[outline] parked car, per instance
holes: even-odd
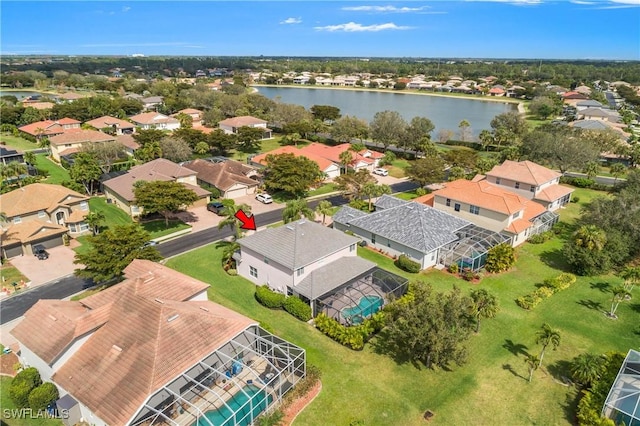
[[[373,171],[374,174],[382,176],[388,176],[388,170],[387,170],[383,168],[378,168]]]
[[[265,204],[269,204],[273,202],[273,201],[272,197],[268,194],[264,193],[260,194],[258,194],[255,199]]]
[[[48,259],[49,255],[45,248],[42,244],[37,244],[32,246],[33,254],[40,260],[44,260]]]
[[[211,202],[207,204],[207,210],[212,212],[218,215],[223,215],[224,205],[220,202]]]
[[[158,242],[154,240],[149,240],[143,244],[143,247],[150,247],[158,245]]]

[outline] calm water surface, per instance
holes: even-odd
[[[399,112],[404,119],[408,121],[417,116],[429,118],[436,127],[433,136],[441,129],[449,129],[457,132],[459,122],[465,119],[470,123],[475,135],[484,129],[490,129],[490,121],[498,114],[517,110],[517,104],[504,102],[498,102],[413,94],[407,94],[388,92],[379,92],[364,90],[352,90],[305,88],[273,87],[257,87],[259,93],[271,99],[279,98],[283,103],[297,104],[309,108],[314,105],[330,105],[340,108],[342,115],[355,116],[370,122],[373,118],[376,112],[388,110]]]

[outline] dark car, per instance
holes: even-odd
[[[220,202],[211,202],[207,204],[207,210],[208,210],[218,215],[223,215],[224,213],[224,205]]]
[[[37,244],[32,246],[33,251],[34,255],[35,256],[40,260],[44,260],[48,259],[49,255],[44,246],[40,244]]]

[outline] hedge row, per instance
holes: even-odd
[[[554,278],[545,279],[541,286],[531,293],[516,299],[516,304],[524,309],[530,310],[534,308],[544,299],[550,297],[554,294],[571,286],[576,280],[576,276],[569,273],[563,273]]]
[[[412,273],[416,273],[420,272],[421,267],[420,263],[416,262],[412,260],[406,255],[402,254],[394,262],[395,266],[407,272]]]
[[[583,177],[576,177],[564,176],[560,178],[560,183],[568,184],[580,188],[588,188],[596,190],[605,191],[609,191],[612,186],[598,183],[595,180]]]
[[[311,307],[299,298],[295,296],[291,296],[287,297],[283,294],[272,291],[267,285],[263,285],[256,288],[255,296],[256,300],[264,306],[271,309],[283,309],[295,317],[303,321],[309,321],[312,317]]]
[[[551,239],[551,238],[556,234],[551,230],[530,236],[527,241],[532,244],[541,244]]]
[[[366,341],[375,333],[381,330],[384,326],[385,322],[384,317],[384,313],[379,312],[374,314],[369,318],[365,320],[360,325],[347,327],[341,324],[336,320],[327,316],[326,314],[320,313],[314,320],[316,328],[323,333],[337,342],[354,350],[362,350]]]

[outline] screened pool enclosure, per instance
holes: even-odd
[[[475,225],[468,225],[461,229],[457,232],[458,240],[445,245],[440,250],[440,263],[448,267],[453,264],[457,264],[460,270],[469,269],[476,271],[480,270],[486,263],[487,252],[494,246],[510,241],[509,237]]]
[[[609,392],[602,411],[602,416],[613,419],[616,425],[636,426],[640,426],[640,352],[634,350],[630,350],[627,355],[619,372]]]
[[[301,348],[275,336],[257,326],[251,326],[221,347],[202,359],[151,396],[139,410],[130,424],[141,425],[235,426],[252,424],[259,415],[269,411],[280,403],[283,397],[306,373],[305,351]]]
[[[323,313],[344,325],[358,325],[382,308],[388,302],[403,295],[407,291],[408,280],[402,277],[376,267],[375,269],[349,282],[328,294],[316,299],[314,303],[314,310],[315,314]]]

